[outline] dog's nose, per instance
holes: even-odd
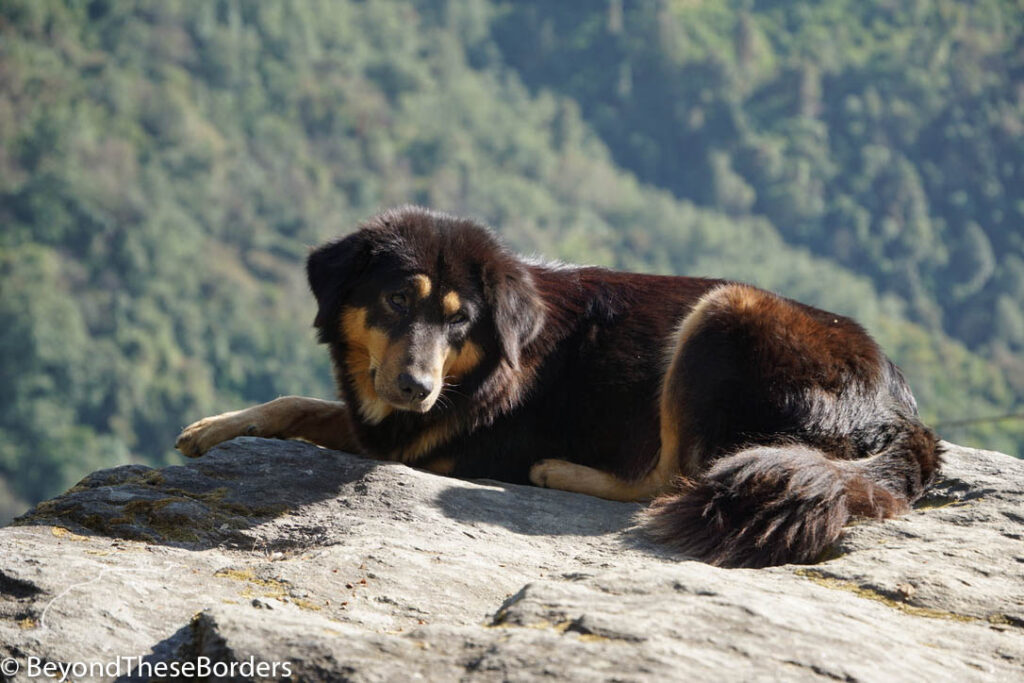
[[[416,377],[407,372],[403,372],[397,377],[398,386],[403,395],[410,400],[421,400],[427,397],[433,389],[433,382],[428,378],[420,377]]]

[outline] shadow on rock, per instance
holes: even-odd
[[[12,525],[47,524],[66,527],[79,534],[92,534],[198,550],[213,547],[252,548],[255,539],[245,531],[308,504],[337,497],[345,485],[360,480],[381,463],[347,454],[323,449],[305,443],[241,437],[213,449],[203,457],[180,466],[155,469],[140,465],[130,465],[92,473],[63,495],[40,504],[15,520]]]
[[[188,657],[193,635],[193,627],[191,623],[179,629],[169,637],[153,646],[149,654],[142,657],[139,663],[137,659],[132,669],[122,674],[115,679],[115,683],[141,683],[154,680],[180,680],[177,678],[160,676],[161,668],[168,669],[174,663],[181,663],[195,660]]]
[[[451,487],[440,492],[434,502],[445,515],[460,522],[494,524],[519,534],[536,535],[568,535],[589,536],[606,534],[624,530],[632,526],[634,517],[641,507],[637,504],[615,502],[575,493],[488,481],[477,481],[474,487]]]

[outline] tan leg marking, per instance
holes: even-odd
[[[693,477],[700,473],[702,465],[702,445],[689,435],[690,442],[681,444],[680,421],[676,414],[683,407],[679,405],[681,392],[679,372],[680,357],[687,343],[705,321],[709,313],[716,309],[729,308],[733,310],[742,311],[753,309],[763,297],[762,293],[748,286],[728,283],[706,293],[683,319],[675,332],[670,349],[669,365],[664,377],[660,400],[661,452],[671,454],[668,459],[673,470],[686,476]]]
[[[530,481],[538,486],[574,492],[617,501],[638,501],[651,499],[661,493],[666,482],[660,482],[649,475],[635,482],[626,481],[608,472],[558,459],[549,459],[536,462],[530,469]]]
[[[215,445],[239,436],[256,436],[272,438],[298,438],[329,448],[354,452],[358,452],[358,446],[350,431],[346,407],[343,403],[296,396],[285,396],[260,405],[199,420],[183,430],[177,439],[175,446],[186,456],[199,457]]]
[[[669,347],[669,361],[668,368],[664,376],[662,390],[660,394],[660,429],[661,453],[669,456],[660,458],[659,467],[664,460],[666,468],[670,463],[673,470],[691,476],[697,474],[699,455],[698,448],[690,447],[680,460],[680,425],[676,414],[680,407],[677,403],[679,394],[679,366],[681,353],[687,342],[697,330],[709,311],[728,286],[723,286],[706,293],[684,318],[676,329]]]

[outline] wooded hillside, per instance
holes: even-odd
[[[522,251],[636,270],[734,277],[861,319],[908,373],[926,419],[937,422],[1020,411],[1024,399],[1024,44],[1019,7],[1013,2],[887,1],[572,3],[424,0],[413,2],[8,0],[0,5],[0,428],[0,484],[24,502],[58,493],[94,468],[132,460],[156,464],[177,461],[171,445],[180,427],[198,417],[290,393],[332,396],[326,352],[314,344],[302,263],[309,246],[343,233],[381,207],[410,201],[482,218]],[[1024,423],[1009,421],[948,430],[943,435],[970,444],[1020,454]]]

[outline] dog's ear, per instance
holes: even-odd
[[[311,252],[307,260],[307,275],[309,284],[318,304],[318,311],[313,325],[320,330],[321,341],[328,341],[329,333],[327,329],[337,312],[338,307],[351,291],[368,268],[371,259],[370,240],[362,230],[340,240],[323,245]]]
[[[503,263],[495,261],[484,268],[484,290],[492,311],[492,315],[500,346],[505,357],[513,368],[518,369],[522,348],[536,337],[540,330],[544,317],[543,305],[529,271],[520,263],[511,261]]]

